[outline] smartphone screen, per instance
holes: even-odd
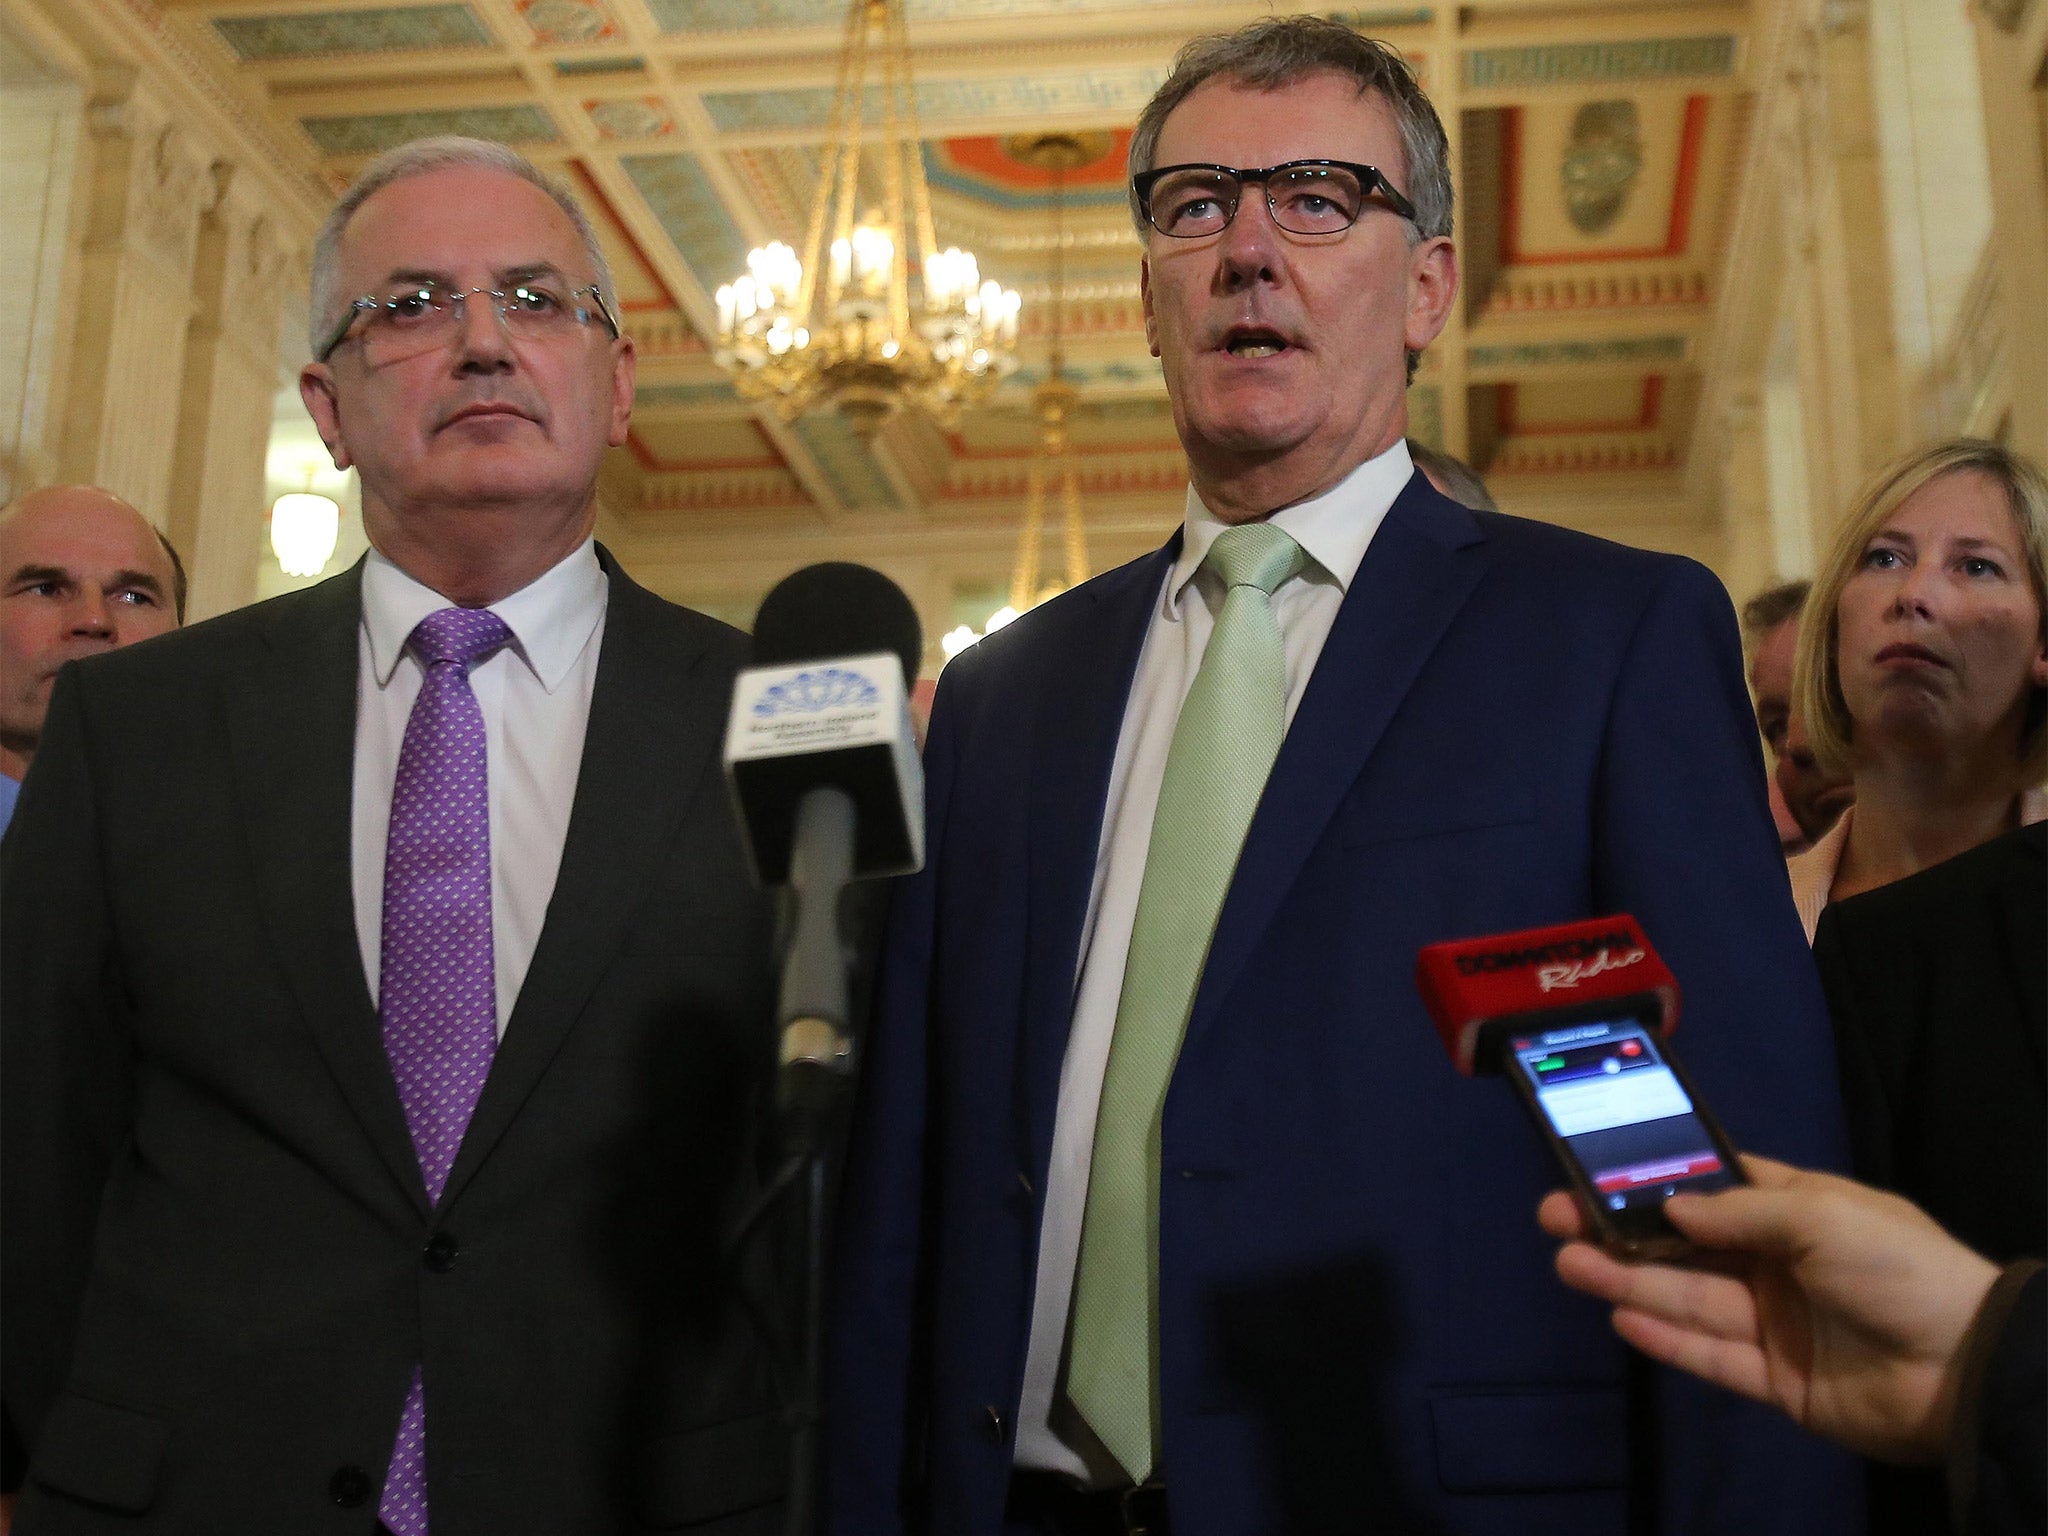
[[[1543,1123],[1594,1215],[1623,1245],[1676,1241],[1678,1235],[1662,1217],[1662,1201],[1674,1192],[1706,1193],[1744,1182],[1731,1150],[1695,1100],[1642,1019],[1624,1013],[1508,1036],[1509,1071]]]

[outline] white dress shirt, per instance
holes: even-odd
[[[590,539],[527,587],[488,607],[512,630],[512,641],[472,668],[468,676],[485,724],[497,1026],[501,1039],[537,945],[558,872],[577,783],[608,599],[608,584]],[[373,1002],[379,995],[384,868],[395,777],[404,734],[425,673],[406,643],[421,619],[451,603],[372,549],[363,572],[351,831],[354,908],[363,966]]]
[[[1225,594],[1220,580],[1200,564],[1224,527],[1189,488],[1182,551],[1164,582],[1131,683],[1108,790],[1087,919],[1083,931],[1076,999],[1062,1071],[1040,1240],[1034,1306],[1016,1440],[1015,1465],[1063,1473],[1090,1486],[1109,1486],[1126,1479],[1085,1436],[1062,1437],[1068,1411],[1055,1412],[1086,1198],[1094,1130],[1163,770],[1181,707],[1197,672]],[[1269,520],[1294,537],[1308,555],[1301,574],[1273,594],[1286,655],[1290,725],[1351,580],[1387,511],[1414,473],[1404,440],[1399,441],[1320,497],[1275,512]]]

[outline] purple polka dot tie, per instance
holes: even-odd
[[[426,672],[403,739],[394,786],[384,877],[380,1002],[382,1033],[429,1199],[437,1205],[496,1051],[496,1015],[485,723],[468,678],[469,667],[511,639],[507,626],[489,610],[449,607],[422,619],[408,641]],[[404,1405],[379,1508],[380,1520],[396,1536],[427,1536],[423,1382],[417,1367]]]

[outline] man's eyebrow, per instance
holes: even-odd
[[[419,268],[399,268],[388,272],[385,284],[408,283],[431,284],[445,287],[454,287],[451,275],[441,271]]]
[[[562,269],[548,261],[534,261],[497,269],[493,281],[501,285],[548,276],[564,276]],[[398,268],[389,272],[385,280],[387,284],[412,283],[429,284],[452,289],[458,286],[457,281],[450,273],[441,270],[421,268]]]
[[[157,577],[147,571],[137,570],[124,570],[114,573],[108,589],[127,589],[131,588],[144,590],[161,600],[163,593],[163,586]]]
[[[74,579],[70,572],[61,567],[49,565],[25,564],[7,574],[5,585],[10,589],[18,585],[48,582],[69,582]]]

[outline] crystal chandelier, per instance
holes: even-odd
[[[827,147],[801,254],[779,240],[749,252],[746,273],[718,290],[718,362],[734,372],[736,390],[746,399],[772,402],[786,421],[814,408],[830,405],[859,433],[870,436],[908,401],[951,425],[963,406],[982,399],[1014,365],[1019,295],[982,276],[973,253],[939,248],[934,234],[912,87],[903,0],[851,0]],[[875,64],[883,134],[875,149],[882,204],[859,211],[871,57]],[[913,300],[912,267],[921,278]]]

